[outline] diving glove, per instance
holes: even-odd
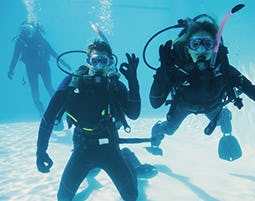
[[[53,163],[52,159],[49,156],[46,152],[43,152],[37,151],[36,157],[37,155],[36,163],[38,171],[43,172],[41,173],[46,173],[50,172],[50,168],[52,167]]]
[[[159,53],[161,65],[161,67],[166,69],[172,67],[172,66],[174,62],[174,58],[175,58],[173,49],[172,48],[172,40],[167,41],[164,45],[162,43],[159,48]]]
[[[155,73],[154,78],[155,79],[160,83],[165,84],[169,82],[170,82],[169,73],[172,69],[172,67],[174,64],[174,58],[175,58],[173,49],[172,48],[172,40],[168,40],[164,45],[162,43],[159,48],[160,66],[156,71],[156,75]]]
[[[137,69],[139,62],[139,58],[134,55],[136,54],[132,53],[132,55],[126,53],[126,55],[128,62],[125,62],[120,65],[120,71],[124,76],[127,79],[130,91],[138,92],[139,90],[139,86],[137,78]]]
[[[14,75],[13,71],[10,71],[6,74],[8,74],[8,78],[11,80],[12,80]]]

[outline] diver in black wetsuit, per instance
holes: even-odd
[[[157,154],[157,149],[163,139],[165,134],[169,135],[173,135],[185,118],[191,114],[205,114],[211,122],[205,130],[205,134],[210,135],[217,124],[219,125],[224,136],[231,135],[232,130],[231,121],[231,113],[225,105],[231,101],[240,109],[242,106],[241,98],[236,95],[237,89],[245,94],[250,98],[255,100],[255,86],[243,75],[239,71],[229,64],[227,56],[227,48],[222,44],[220,44],[217,60],[214,69],[210,66],[213,50],[216,44],[216,36],[218,31],[218,27],[215,23],[208,20],[202,21],[193,21],[185,28],[185,32],[174,44],[171,40],[160,46],[159,51],[161,66],[157,69],[150,92],[150,102],[153,108],[158,108],[165,102],[170,92],[172,96],[171,105],[166,117],[166,121],[158,122],[153,126],[152,131],[153,143],[151,152]],[[232,160],[232,158],[227,158],[227,160]]]
[[[15,47],[12,58],[8,73],[8,79],[13,80],[14,70],[19,59],[25,64],[27,77],[31,90],[33,101],[35,105],[41,116],[43,115],[44,109],[43,105],[40,99],[39,86],[39,76],[41,76],[43,82],[48,94],[52,97],[55,91],[52,85],[51,74],[49,62],[50,55],[57,59],[58,55],[49,44],[42,35],[43,30],[40,25],[35,23],[26,21],[22,23],[19,34],[16,39]],[[70,66],[66,64],[63,60],[62,62],[70,71]]]
[[[137,180],[136,176],[124,158],[119,146],[118,139],[118,125],[128,126],[124,115],[132,119],[137,119],[140,113],[141,102],[140,100],[139,87],[136,73],[139,60],[134,54],[131,55],[127,54],[128,63],[121,63],[120,71],[128,81],[129,90],[118,79],[118,75],[110,46],[106,42],[96,41],[88,46],[87,55],[87,66],[82,66],[77,70],[73,76],[69,76],[65,78],[52,98],[41,121],[38,137],[37,146],[37,162],[36,160],[37,167],[40,172],[49,172],[53,163],[47,153],[48,144],[56,116],[65,111],[68,118],[68,124],[75,126],[73,137],[74,149],[63,173],[58,192],[58,200],[67,201],[72,200],[80,184],[86,177],[90,170],[97,168],[101,168],[107,173],[114,183],[123,199],[130,201],[136,200],[138,195],[137,186]]]

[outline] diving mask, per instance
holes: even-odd
[[[202,38],[193,38],[189,40],[187,45],[190,50],[197,51],[202,45],[206,51],[211,50],[215,47],[216,43],[217,42],[213,39],[209,37],[202,37],[204,38],[200,37]]]
[[[87,61],[88,63],[89,64],[94,67],[100,69],[110,66],[113,64],[113,59],[106,55],[93,55],[89,57]]]
[[[29,37],[31,37],[35,34],[36,30],[36,29],[33,25],[29,24],[25,24],[22,29],[23,33],[24,33]]]
[[[108,76],[109,77],[113,75],[114,74],[118,74],[116,67],[116,64],[114,58],[104,54],[92,54],[91,56],[87,58],[87,62],[89,65],[89,75],[93,75],[100,74],[104,76]]]

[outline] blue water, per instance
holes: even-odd
[[[28,85],[22,85],[21,80],[25,74],[24,65],[20,62],[16,65],[15,78],[13,81],[8,80],[7,74],[14,46],[12,39],[17,35],[19,27],[22,21],[28,17],[36,18],[44,27],[46,32],[44,36],[58,53],[70,50],[77,49],[85,50],[87,46],[96,36],[90,26],[91,23],[97,23],[104,32],[111,44],[113,51],[118,57],[120,63],[125,60],[125,52],[133,52],[140,57],[140,62],[138,74],[139,78],[142,98],[142,111],[141,116],[164,116],[167,111],[168,107],[155,110],[150,106],[148,98],[149,91],[152,80],[152,76],[154,72],[146,67],[142,59],[142,50],[149,37],[159,30],[176,23],[179,18],[193,17],[202,13],[206,13],[215,17],[219,23],[226,13],[237,4],[243,3],[247,6],[237,13],[233,15],[227,23],[223,32],[224,40],[229,49],[230,53],[229,57],[232,64],[238,67],[244,66],[248,68],[249,64],[255,64],[254,50],[255,44],[254,36],[255,26],[255,19],[254,14],[255,6],[255,2],[250,0],[237,1],[237,0],[228,1],[216,0],[212,1],[204,0],[103,0],[11,0],[1,0],[0,7],[1,36],[0,41],[0,60],[1,64],[0,73],[1,91],[0,118],[0,122],[6,122],[34,120],[39,120],[38,114],[33,104]],[[169,38],[176,38],[177,31],[170,31],[159,36],[149,47],[147,57],[149,61],[152,65],[158,66],[158,46]],[[55,60],[51,58],[52,76],[55,89],[65,75],[56,67]],[[50,99],[41,83],[41,98],[46,106]],[[82,64],[82,60],[76,61],[72,60],[73,69]]]

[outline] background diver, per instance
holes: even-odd
[[[11,62],[9,67],[8,76],[9,79],[12,80],[14,75],[14,71],[17,63],[19,59],[24,63],[29,84],[33,101],[36,108],[39,112],[40,116],[42,116],[44,111],[44,107],[42,101],[40,100],[39,85],[39,76],[41,77],[45,87],[50,97],[52,97],[55,92],[54,88],[52,84],[51,72],[49,62],[50,56],[51,56],[57,59],[58,55],[53,49],[48,42],[42,35],[44,32],[42,28],[38,23],[25,21],[21,24],[20,29],[20,33],[15,39],[15,46]],[[63,61],[61,61],[64,66],[68,69],[71,70],[70,66]]]

